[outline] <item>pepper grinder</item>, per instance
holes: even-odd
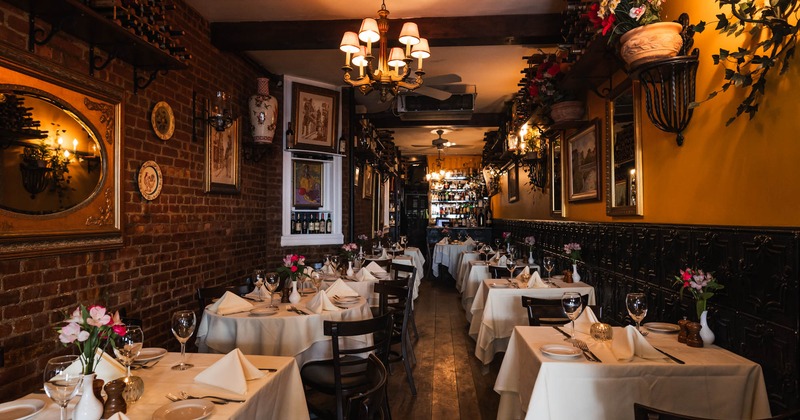
[[[687,329],[687,325],[688,321],[685,316],[683,319],[678,321],[678,323],[680,330],[678,336],[678,342],[682,343],[686,343],[687,341],[688,330]]]
[[[108,419],[115,413],[119,412],[125,414],[127,410],[127,405],[123,395],[126,385],[122,379],[117,379],[107,383],[104,388],[108,397],[104,405],[103,419]]]
[[[687,328],[688,332],[686,340],[686,344],[691,347],[703,347],[703,342],[701,337],[699,333],[702,327],[700,323],[696,322],[687,322]]]

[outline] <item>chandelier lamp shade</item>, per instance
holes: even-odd
[[[424,72],[422,67],[423,59],[430,58],[430,49],[426,39],[420,37],[417,25],[411,21],[403,24],[398,41],[406,48],[395,47],[389,48],[387,34],[389,28],[388,11],[384,2],[378,12],[378,19],[368,18],[363,19],[359,32],[345,32],[340,43],[340,50],[346,54],[345,65],[341,68],[344,72],[344,82],[359,89],[364,96],[374,90],[379,91],[381,102],[389,101],[403,89],[410,91],[422,86]],[[414,72],[416,78],[410,78],[412,61],[417,58],[417,68]],[[378,44],[376,67],[372,48],[374,43]],[[350,76],[354,66],[358,67],[358,77]]]

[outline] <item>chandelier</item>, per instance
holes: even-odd
[[[341,68],[344,72],[344,81],[350,85],[358,88],[364,96],[374,90],[380,91],[380,102],[386,102],[399,93],[400,89],[415,90],[423,84],[422,75],[424,75],[422,68],[422,60],[431,56],[427,39],[419,37],[418,26],[412,22],[404,23],[398,40],[405,45],[405,52],[399,46],[389,49],[386,36],[389,27],[388,12],[383,1],[378,14],[378,19],[368,18],[363,19],[359,33],[349,31],[345,32],[339,48],[346,54],[345,65]],[[418,59],[416,78],[412,80],[409,79],[412,57]],[[378,66],[374,68],[373,44],[379,41]],[[352,65],[359,67],[359,75],[355,79],[351,77]],[[366,46],[360,44],[366,42]]]

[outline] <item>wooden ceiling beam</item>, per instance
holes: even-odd
[[[470,120],[447,120],[413,121],[403,120],[389,112],[368,114],[369,121],[378,129],[393,128],[413,128],[431,126],[431,127],[442,126],[477,127],[496,127],[500,125],[502,113],[474,113]]]
[[[418,24],[422,36],[427,38],[431,47],[454,46],[510,45],[552,45],[561,41],[562,14],[540,14],[538,15],[514,15],[447,17],[428,17],[409,19],[390,19],[389,40],[396,40],[405,21],[412,21]],[[342,36],[345,31],[357,31],[360,26],[360,20],[317,20],[313,21],[225,22],[216,22],[211,24],[211,40],[213,45],[222,50],[229,51],[285,50],[306,50],[338,48]]]

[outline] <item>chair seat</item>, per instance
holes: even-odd
[[[319,391],[332,394],[335,394],[335,378],[332,360],[323,360],[306,363],[301,370],[301,376],[303,383]],[[341,359],[343,364],[341,381],[344,396],[361,390],[368,384],[368,380],[364,374],[365,370],[365,364],[360,364],[353,366],[347,366],[346,363],[362,359],[355,356],[346,356]]]

